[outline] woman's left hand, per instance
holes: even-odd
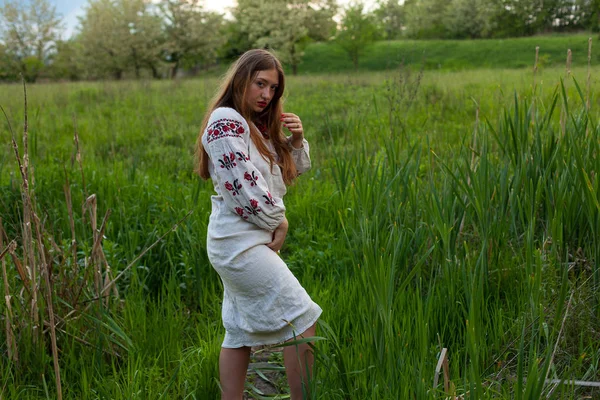
[[[295,147],[301,147],[301,143],[304,136],[303,128],[301,120],[298,116],[292,113],[283,113],[281,116],[281,120],[286,128],[292,133],[292,143]],[[295,142],[299,142],[298,146],[295,145]]]
[[[279,252],[282,247],[286,237],[288,229],[289,224],[287,218],[284,217],[282,222],[274,231],[272,237],[272,241],[266,245],[275,252]]]

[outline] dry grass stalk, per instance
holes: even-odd
[[[550,360],[550,365],[552,364],[556,353],[558,349],[558,347],[562,334],[564,327],[569,311],[572,301],[574,293],[572,291],[568,302],[566,308],[564,316],[561,325],[556,341]],[[546,375],[544,379],[547,380],[551,370],[551,368],[548,368]]]
[[[439,377],[440,371],[441,373],[443,369],[444,387],[444,391],[446,394],[450,394],[449,366],[448,362],[447,353],[447,348],[443,348],[438,359],[438,363],[437,363],[434,375],[434,382],[433,389],[437,388],[438,384]]]
[[[536,46],[535,51],[535,58],[533,72],[533,85],[535,91],[536,85],[536,78],[538,69],[539,53],[539,46]]]
[[[32,329],[34,342],[38,340],[39,330],[39,319],[38,294],[39,286],[37,282],[37,271],[33,240],[32,219],[31,213],[33,209],[30,187],[29,160],[28,149],[28,129],[27,94],[25,82],[23,79],[24,107],[23,148],[23,156],[19,163],[22,167],[22,188],[21,192],[23,201],[23,244],[25,268],[29,275],[31,286],[31,318],[33,321]],[[19,158],[19,154],[17,145],[13,134],[13,145],[17,158]]]
[[[93,240],[94,244],[93,249],[96,247],[96,243],[98,243],[97,216],[97,204],[96,195],[94,194],[88,197],[84,203],[82,207],[82,214],[84,215],[86,211],[88,211],[93,234]],[[92,251],[88,265],[93,269],[93,273],[95,292],[97,296],[101,290],[101,277],[102,273],[100,264],[96,262],[96,257],[93,250]]]
[[[62,399],[62,389],[60,373],[60,368],[58,360],[58,350],[56,336],[54,308],[53,305],[53,289],[50,280],[50,266],[46,259],[42,235],[40,227],[40,220],[32,209],[32,214],[35,220],[36,233],[38,246],[38,250],[41,263],[41,268],[40,272],[45,284],[45,292],[41,294],[44,295],[48,312],[50,327],[51,348],[52,352],[55,376],[55,381],[58,400]]]
[[[535,58],[533,76],[533,81],[532,102],[532,115],[534,115],[535,117],[536,101],[537,83],[536,78],[538,69],[539,55],[539,46],[536,46],[535,53]]]
[[[65,197],[69,219],[70,226],[71,232],[71,242],[70,249],[72,257],[72,270],[74,276],[78,276],[79,272],[79,266],[77,260],[77,246],[76,237],[75,222],[73,213],[72,198],[71,194],[70,185],[67,174],[65,169],[66,184],[65,182],[64,189]]]
[[[567,77],[570,77],[571,75],[572,55],[572,53],[571,49],[568,49],[567,53],[566,66],[566,73]]]
[[[23,80],[24,102],[24,127],[23,136],[24,150],[21,158],[15,136],[6,113],[2,110],[8,122],[14,153],[21,175],[21,195],[23,208],[22,241],[24,268],[16,256],[14,247],[9,250],[18,272],[30,296],[30,324],[25,320],[21,322],[25,325],[29,326],[32,332],[31,338],[34,343],[38,342],[43,334],[43,330],[40,326],[40,318],[38,300],[46,299],[45,307],[48,311],[51,331],[51,347],[54,364],[55,380],[58,400],[62,399],[62,394],[55,326],[55,322],[52,300],[53,292],[50,280],[50,265],[47,261],[47,252],[44,244],[42,232],[44,231],[43,226],[35,211],[30,182],[33,182],[33,169],[31,175],[29,169],[27,95],[25,82]],[[42,287],[38,282],[38,266],[36,260],[39,260],[41,269],[41,277],[44,281],[45,292],[41,292]],[[33,236],[35,226],[36,241]],[[3,274],[5,270],[5,264],[3,260]],[[16,345],[11,347],[16,350]]]
[[[88,217],[93,233],[93,243],[90,256],[82,258],[86,267],[80,271],[77,255],[77,242],[70,184],[67,177],[64,189],[71,231],[71,243],[65,252],[57,245],[51,234],[45,230],[43,221],[38,217],[34,187],[34,169],[30,166],[28,152],[27,91],[24,83],[25,106],[24,153],[21,157],[14,133],[4,109],[0,106],[9,125],[15,158],[22,178],[20,187],[22,206],[21,254],[17,253],[16,240],[7,247],[2,246],[10,241],[0,225],[0,260],[2,264],[5,298],[7,304],[6,331],[9,359],[18,360],[19,338],[31,338],[35,342],[43,341],[49,336],[50,346],[38,346],[43,351],[49,347],[52,353],[55,374],[56,398],[62,399],[62,391],[57,340],[57,333],[74,337],[77,341],[91,347],[91,341],[87,341],[62,328],[86,313],[93,304],[103,304],[107,306],[112,293],[118,298],[116,283],[138,260],[190,215],[191,211],[153,244],[142,252],[114,280],[102,244],[111,210],[106,211],[99,229],[97,225],[97,200],[95,195],[87,196],[82,209],[82,220]],[[13,281],[24,285],[19,289],[10,288],[6,263],[9,253],[19,279]],[[75,135],[76,152],[71,161],[78,161],[82,181],[84,177],[77,132]],[[12,309],[10,291],[19,297],[19,303],[27,306],[19,309]],[[80,326],[81,337],[85,337],[87,331],[92,328],[84,324]],[[79,297],[83,294],[97,294],[93,298],[79,302]],[[119,356],[113,349],[100,348],[103,353]],[[24,335],[18,332],[30,328],[32,335]],[[47,310],[48,315],[41,315],[41,310]],[[83,180],[83,191],[87,189]],[[71,269],[68,261],[72,258]],[[19,312],[26,315],[15,315]],[[62,301],[56,301],[58,296]]]
[[[1,105],[0,109],[3,113],[8,124],[9,130],[11,134],[11,142],[22,180],[21,187],[21,192],[23,204],[23,251],[24,269],[12,250],[11,255],[14,260],[18,260],[15,263],[24,282],[29,282],[27,289],[31,297],[30,311],[30,316],[33,323],[32,327],[33,333],[32,337],[35,343],[37,339],[36,331],[39,324],[37,301],[37,290],[35,264],[35,260],[33,250],[30,211],[31,207],[29,202],[31,201],[29,187],[28,167],[29,163],[28,155],[25,153],[23,158],[21,158],[13,129],[6,113]],[[27,112],[25,108],[24,119],[24,141],[27,142]],[[28,101],[25,100],[25,106]]]
[[[35,212],[29,186],[23,186],[24,190],[23,194],[24,200],[24,209],[23,211],[25,223],[24,231],[27,231],[29,243],[24,239],[24,245],[28,248],[31,271],[32,285],[36,286],[32,292],[33,296],[32,305],[32,313],[35,313],[34,327],[37,327],[39,320],[39,314],[37,304],[37,290],[41,287],[37,283],[35,257],[32,230],[32,222],[34,222],[38,248],[38,257],[41,263],[41,274],[45,283],[45,293],[40,294],[46,298],[46,307],[50,319],[51,339],[51,345],[55,376],[55,381],[58,399],[62,400],[62,389],[60,373],[60,367],[58,361],[58,351],[56,338],[55,321],[52,296],[53,292],[50,280],[50,267],[46,260],[46,254],[42,234],[41,222]],[[27,93],[25,83],[23,79],[24,103],[24,128],[23,139],[24,143],[23,162],[26,180],[23,183],[27,183],[30,177],[28,170],[29,163],[28,148],[28,125],[27,102]]]
[[[71,160],[72,167],[75,159],[79,166],[82,182],[82,186],[85,199],[88,197],[86,186],[84,173],[82,165],[82,157],[80,151],[79,144],[79,140],[77,126],[77,122],[75,118],[73,119],[74,125],[74,133],[75,153]]]
[[[31,297],[31,283],[29,277],[26,272],[21,262],[16,254],[16,246],[9,249],[9,253],[15,266],[18,273],[24,285],[24,288]]]
[[[97,199],[95,195],[91,195],[86,200],[82,208],[82,212],[88,211],[93,233],[93,247],[88,262],[89,266],[94,270],[94,277],[95,293],[98,298],[105,297],[105,304],[108,305],[108,296],[104,296],[106,285],[109,285],[112,279],[111,270],[102,248],[102,242],[107,224],[108,219],[112,211],[108,209],[105,214],[99,230],[97,227]],[[118,293],[114,285],[114,294],[118,297]]]
[[[4,296],[6,304],[6,310],[5,325],[8,359],[18,364],[18,354],[13,329],[13,314],[11,304],[11,298],[10,291],[6,269],[6,264],[4,257],[9,251],[9,249],[16,246],[16,242],[12,241],[8,245],[0,254],[4,286]],[[4,246],[3,242],[4,230],[1,217],[0,219],[0,249]]]

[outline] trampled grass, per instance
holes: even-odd
[[[318,333],[327,339],[317,343],[316,399],[368,399],[445,398],[442,384],[432,387],[440,350],[448,348],[450,391],[464,398],[577,398],[600,395],[597,389],[548,382],[544,379],[600,381],[600,309],[598,172],[598,81],[593,79],[590,111],[586,110],[586,69],[573,68],[574,80],[561,69],[541,68],[533,85],[532,69],[443,72],[394,71],[347,76],[318,75],[290,78],[285,109],[302,116],[315,166],[290,189],[286,202],[291,227],[282,256],[310,294],[325,310]],[[128,270],[116,284],[120,295],[104,307],[86,309],[80,304],[69,304],[77,310],[57,334],[64,399],[126,398],[218,399],[217,360],[223,333],[220,318],[221,283],[207,261],[204,246],[212,186],[192,175],[192,150],[206,103],[218,82],[212,79],[171,82],[85,83],[29,86],[29,132],[37,208],[59,249],[70,248],[71,230],[63,186],[70,181],[80,272],[88,268],[85,260],[92,255],[93,232],[79,210],[87,195],[96,193],[99,219],[110,208],[102,250],[114,273],[120,271],[192,209],[193,214]],[[6,340],[0,343],[0,394],[9,399],[54,398],[56,394],[48,334],[36,345],[17,335],[20,362],[10,362]],[[0,156],[0,211],[7,238],[21,240],[23,219],[19,179],[7,129],[3,129]],[[2,86],[0,101],[18,135],[22,121],[22,87]],[[14,311],[26,316],[29,302],[11,258],[5,258]],[[78,131],[85,182],[72,156],[74,130]],[[3,323],[9,318],[5,300],[0,307]],[[91,289],[80,300],[95,304]],[[11,321],[16,328],[28,322]]]

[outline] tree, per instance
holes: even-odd
[[[18,62],[10,55],[6,46],[0,43],[0,81],[12,81],[17,80],[20,70],[20,66]]]
[[[374,14],[378,22],[379,28],[382,31],[382,35],[385,40],[393,40],[401,37],[404,24],[405,14],[403,5],[399,3],[399,0],[378,0],[378,7],[374,10]]]
[[[404,5],[406,16],[406,32],[407,36],[420,39],[439,38],[446,37],[447,31],[444,22],[445,13],[448,6],[448,0],[407,0]]]
[[[315,1],[303,0],[238,0],[238,6],[234,11],[234,17],[239,27],[238,32],[241,38],[247,37],[247,43],[252,47],[272,48],[282,61],[290,65],[295,76],[307,44],[314,40],[326,40],[331,36],[335,29],[333,17],[338,9],[334,0],[319,0]],[[237,39],[238,43],[244,44],[244,40]],[[243,51],[249,49],[244,47]]]
[[[61,20],[54,7],[46,0],[37,0],[21,1],[5,0],[0,9],[0,40],[4,43],[6,55],[14,60],[22,73],[26,76],[28,80],[35,81],[47,60],[53,46],[60,36],[62,29]]]
[[[171,77],[175,77],[181,66],[194,67],[201,65],[207,65],[215,61],[220,47],[225,43],[223,15],[203,10],[201,0],[162,0],[159,6],[160,13],[163,20],[166,39],[164,49],[166,60],[172,64]]]
[[[489,0],[453,0],[445,11],[444,20],[444,25],[449,37],[462,39],[465,38],[482,38],[491,36],[495,26],[494,15],[495,17],[495,11],[493,6]]]
[[[153,76],[157,77],[162,47],[161,19],[150,11],[148,2],[144,0],[91,0],[84,15],[80,20],[80,32],[76,38],[83,50],[83,57],[86,70],[90,71],[92,76],[101,77],[110,75],[115,79],[121,79],[126,71],[133,69],[135,76],[139,78],[144,67],[152,70]]]
[[[333,18],[338,13],[338,5],[336,0],[317,0],[306,3],[307,11],[304,22],[308,29],[308,35],[311,40],[316,41],[327,41],[331,39],[335,36],[337,29],[337,24]]]
[[[128,58],[127,44],[125,39],[129,33],[127,27],[119,16],[118,10],[113,0],[90,0],[83,16],[79,20],[79,32],[77,38],[83,50],[82,56],[84,67],[90,76],[97,77],[104,77],[109,75],[118,80],[122,78],[124,73],[127,68]]]
[[[375,21],[373,15],[365,13],[363,3],[358,2],[348,6],[344,11],[341,23],[341,27],[336,38],[337,44],[346,51],[354,66],[356,71],[358,68],[359,57],[364,53],[366,46],[377,39],[377,30]]]
[[[63,41],[57,41],[55,47],[56,51],[51,57],[49,68],[49,76],[54,79],[59,80],[63,79],[76,80],[82,79],[85,75],[81,62],[81,55],[82,51],[78,42],[74,39]]]

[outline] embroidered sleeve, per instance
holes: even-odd
[[[311,168],[311,162],[309,152],[309,145],[305,138],[303,141],[302,147],[298,148],[292,147],[291,142],[292,136],[288,136],[288,143],[291,150],[292,158],[295,162],[296,168],[299,174],[303,173],[307,171]]]
[[[246,153],[248,146],[246,140],[250,140],[247,125],[239,115],[227,115],[232,118],[211,119],[204,133],[203,143],[213,165],[213,179],[219,187],[222,196],[229,209],[243,219],[256,225],[265,230],[272,231],[279,226],[285,215],[285,208],[281,199],[275,197],[269,192],[266,182],[260,173],[255,167]]]

